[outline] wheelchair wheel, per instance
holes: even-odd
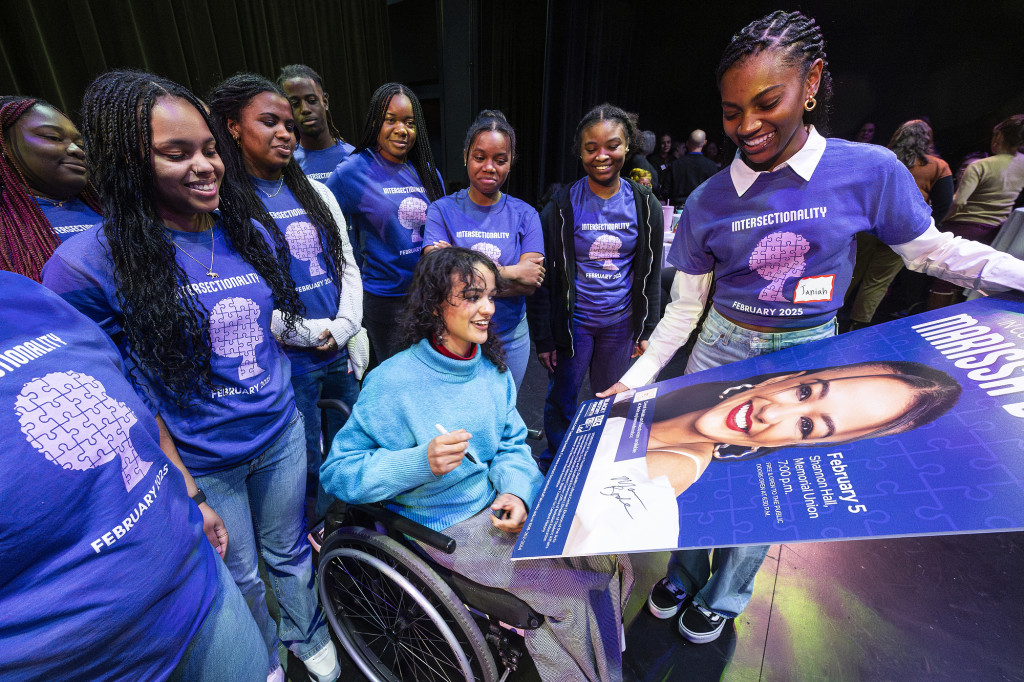
[[[319,595],[327,618],[342,644],[364,675],[373,680],[447,681],[452,680],[491,682],[497,679],[497,671],[485,640],[469,612],[447,584],[416,555],[396,541],[369,529],[349,527],[336,530],[325,542],[320,554]]]

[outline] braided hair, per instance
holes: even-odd
[[[319,87],[326,101],[328,96],[322,80],[318,73],[308,66],[303,64],[292,64],[282,68],[276,81],[277,85],[282,89],[285,82],[292,79],[310,79]],[[329,109],[325,105],[326,121],[329,132],[335,141],[345,141],[335,126]]]
[[[0,97],[0,269],[11,271],[39,281],[42,267],[60,244],[60,240],[30,192],[28,183],[22,172],[15,163],[9,150],[14,124],[35,106],[46,106],[63,115],[58,109],[41,99],[13,96]],[[97,194],[92,184],[88,182],[78,197],[97,213],[101,213]]]
[[[406,347],[413,345],[422,339],[441,339],[446,331],[444,320],[444,304],[451,303],[454,292],[454,280],[462,282],[465,287],[474,287],[479,279],[476,267],[486,268],[492,272],[499,293],[503,285],[503,281],[494,262],[488,257],[480,252],[460,247],[432,249],[418,261],[409,290],[406,306],[399,317]],[[506,357],[501,341],[495,333],[493,325],[489,325],[487,341],[480,346],[483,355],[503,373],[507,370]]]
[[[725,72],[734,65],[751,56],[770,50],[781,50],[787,64],[801,67],[804,77],[816,60],[822,59],[823,67],[817,96],[818,104],[812,111],[805,111],[803,116],[804,124],[812,124],[823,133],[827,132],[829,105],[832,95],[832,80],[829,72],[824,39],[819,27],[814,20],[797,11],[789,12],[778,10],[748,24],[733,36],[722,57],[716,72],[716,79],[720,83]]]
[[[157,389],[183,408],[214,387],[212,381],[209,313],[189,286],[188,276],[176,260],[174,248],[157,213],[152,155],[151,111],[161,97],[183,99],[195,108],[212,130],[211,122],[202,103],[187,89],[167,79],[135,70],[114,70],[98,77],[87,89],[83,98],[82,125],[89,167],[97,187],[104,220],[102,227],[109,248],[118,301],[123,312],[122,326],[134,364],[159,381]],[[220,225],[232,246],[265,280],[272,292],[276,309],[282,310],[287,327],[294,331],[295,316],[301,308],[295,285],[245,211],[237,189],[248,181],[227,168],[219,195]]]
[[[281,265],[286,269],[290,268],[290,257],[285,237],[256,192],[254,185],[248,179],[244,156],[228,129],[228,120],[240,121],[242,111],[254,97],[267,91],[276,94],[288,101],[281,87],[261,76],[242,72],[227,79],[213,88],[208,98],[214,134],[217,139],[220,155],[227,167],[232,167],[234,176],[245,179],[236,189],[245,213],[254,217],[265,226],[280,249],[282,245],[287,258]],[[327,205],[312,185],[296,161],[292,157],[283,170],[284,181],[317,229],[318,237],[328,272],[340,289],[342,283],[341,272],[344,265],[343,245],[339,229]]]
[[[624,141],[630,150],[640,149],[644,143],[643,135],[639,128],[637,115],[626,111],[609,103],[603,103],[590,110],[579,122],[575,130],[572,145],[572,155],[579,158],[582,144],[582,138],[585,131],[592,126],[604,120],[610,120],[621,124],[626,137]]]
[[[423,113],[419,99],[409,88],[398,83],[386,83],[378,88],[371,97],[362,135],[353,153],[361,152],[366,149],[375,150],[378,144],[378,136],[383,124],[389,106],[393,98],[398,95],[405,95],[410,101],[417,128],[415,141],[409,153],[409,161],[419,176],[430,202],[436,201],[444,196],[444,189],[439,177],[430,146]]]

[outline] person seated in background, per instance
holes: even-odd
[[[864,121],[859,127],[852,140],[853,141],[861,143],[872,143],[875,136],[876,128],[875,124],[870,121]]]
[[[218,516],[204,535],[204,514],[188,496],[197,494],[196,485],[172,447],[163,439],[157,422],[126,376],[119,352],[103,331],[55,294],[17,274],[0,271],[0,347],[5,359],[0,365],[0,497],[5,503],[0,528],[0,678],[24,680],[86,679],[219,681],[264,679],[269,659],[254,619],[221,558],[229,539]]]
[[[543,626],[525,632],[525,641],[542,680],[621,680],[620,624],[632,581],[628,560],[613,555],[511,562],[510,554],[543,481],[525,440],[526,428],[516,409],[516,389],[499,340],[490,325],[500,281],[497,266],[483,253],[459,247],[433,249],[418,262],[401,320],[406,347],[369,374],[349,420],[337,436],[319,477],[327,493],[352,504],[388,501],[390,509],[455,539],[457,549],[450,555],[425,545],[422,549],[438,563],[478,583],[511,592],[546,617]]]
[[[915,119],[903,123],[894,134],[888,146],[902,163],[907,166],[924,198],[932,206],[932,216],[936,224],[940,223],[949,210],[953,194],[952,174],[947,163],[934,154],[932,128],[923,120]],[[903,259],[870,233],[857,233],[857,256],[850,291],[857,291],[850,308],[849,331],[869,326],[889,286],[903,268]]]
[[[41,99],[9,96],[0,98],[0,194],[0,268],[19,273],[39,282],[42,267],[60,243],[101,221],[99,202],[94,188],[89,184],[81,134],[67,116]]]
[[[994,241],[999,228],[1009,215],[1018,196],[1024,187],[1024,115],[1017,115],[1006,119],[994,127],[991,140],[992,156],[973,162],[965,169],[955,192],[950,213],[940,227],[943,232],[988,245]],[[947,281],[936,281],[930,291],[928,309],[932,310],[955,303],[960,296],[960,288]]]
[[[707,141],[706,134],[703,130],[697,129],[691,132],[685,143],[686,152],[670,164],[664,181],[665,191],[673,206],[682,206],[691,192],[706,180],[715,174],[719,169],[715,162],[703,155],[702,151]]]
[[[306,65],[294,64],[283,67],[276,82],[286,93],[298,130],[298,145],[294,152],[295,161],[311,180],[325,181],[341,161],[354,150],[354,146],[345,141],[334,125],[329,109],[329,95],[325,92],[322,79],[316,71]]]
[[[671,133],[665,132],[658,139],[657,145],[654,151],[647,155],[647,159],[654,168],[659,172],[659,176],[666,171],[669,165],[675,158],[673,140]]]

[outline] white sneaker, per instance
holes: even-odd
[[[338,662],[336,649],[333,641],[329,641],[327,645],[315,654],[303,662],[309,675],[311,682],[335,682],[340,676],[340,666]]]

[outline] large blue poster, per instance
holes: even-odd
[[[580,406],[512,556],[522,558],[880,537],[947,534],[1024,529],[1024,300],[989,297],[663,382]]]

